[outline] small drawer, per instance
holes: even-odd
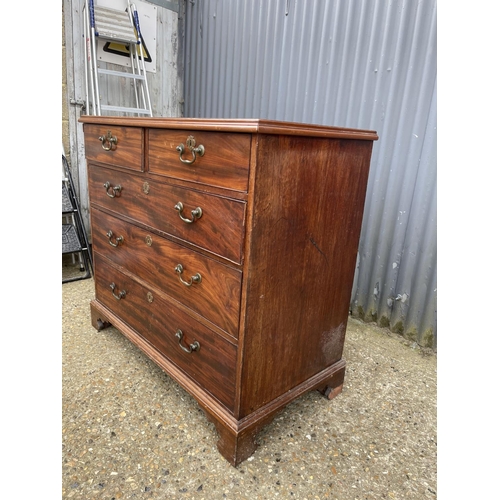
[[[89,161],[93,161],[105,163],[125,168],[139,171],[143,170],[143,161],[142,157],[143,145],[143,129],[139,128],[88,124],[84,124],[84,136],[86,157]]]
[[[144,176],[103,168],[89,164],[89,195],[91,203],[125,216],[135,221],[171,235],[236,263],[241,263],[242,253],[246,203],[236,200],[160,183]]]
[[[177,308],[153,290],[143,286],[134,279],[118,270],[108,261],[95,252],[96,299],[120,317],[167,358],[181,369],[205,390],[209,392],[230,410],[234,411],[237,347]]]
[[[241,272],[159,236],[97,210],[92,210],[92,238],[94,251],[103,255],[115,263],[155,286],[215,324],[234,337],[238,336],[239,309],[241,290]]]
[[[247,134],[194,131],[154,129],[149,129],[148,160],[149,172],[170,177],[244,192],[248,191],[248,181],[251,135]],[[202,153],[196,152],[196,148],[202,148]],[[183,153],[178,150],[183,148]]]

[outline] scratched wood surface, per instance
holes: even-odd
[[[237,339],[241,289],[241,270],[220,262],[132,224],[96,209],[92,212],[95,230],[93,234],[93,249],[124,268],[133,266],[134,272],[157,288],[162,290],[197,313],[205,317],[211,324],[219,327],[233,337]],[[201,282],[187,286],[181,282],[181,278],[187,283],[194,274],[200,274]],[[174,270],[179,263],[184,267],[181,276]],[[113,233],[112,237],[107,236],[109,231]],[[123,238],[118,244],[117,238]]]
[[[245,204],[239,201],[162,183],[156,179],[119,170],[98,167],[97,165],[89,164],[89,189],[91,203],[125,216],[138,223],[166,233],[198,248],[206,249],[214,254],[236,263],[241,263],[244,228]],[[190,225],[179,218],[179,212],[174,208],[179,201],[183,206],[182,216],[188,219],[192,218],[191,210],[202,209],[202,216]],[[106,182],[121,187],[120,195],[111,199],[103,186]],[[148,193],[144,192],[144,182],[148,184]]]
[[[99,254],[95,253],[96,281],[96,299],[109,308],[178,367],[200,386],[207,390],[231,411],[233,412],[236,377],[236,346],[227,341],[183,311],[163,293],[144,285],[128,273],[122,272]],[[179,328],[183,333],[182,344],[186,349],[197,341],[200,345],[199,350],[188,353],[181,349],[176,333]],[[113,293],[118,296],[122,292],[126,292],[122,299],[117,300]],[[114,291],[110,288],[112,282],[116,287]]]
[[[247,415],[340,359],[342,354],[369,168],[372,143],[367,141],[339,140],[269,135],[260,137],[253,193],[254,199],[252,230],[249,240],[248,259],[244,285],[246,289],[245,320],[245,354],[243,360],[240,417]]]

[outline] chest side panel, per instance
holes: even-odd
[[[372,145],[371,141],[264,135],[259,137],[253,196],[253,211],[245,285],[245,327],[240,416],[245,416],[341,359],[364,204]]]

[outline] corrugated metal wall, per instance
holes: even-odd
[[[266,118],[377,130],[380,137],[374,148],[352,300],[353,315],[388,327],[426,346],[436,347],[436,102],[437,56],[435,0],[187,0],[186,5],[185,77],[185,117]]]

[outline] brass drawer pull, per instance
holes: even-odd
[[[119,236],[115,238],[115,242],[112,241],[113,233],[111,230],[109,230],[106,235],[107,236],[109,240],[109,244],[114,247],[117,247],[123,243],[124,239],[124,237],[123,236]]]
[[[193,164],[196,159],[196,155],[202,157],[205,152],[204,146],[200,145],[196,148],[196,142],[193,136],[188,136],[186,141],[186,145],[189,150],[192,154],[192,159],[190,160],[183,159],[182,156],[185,151],[185,148],[184,144],[180,144],[176,149],[179,153],[179,158],[182,163],[189,164]]]
[[[189,281],[187,281],[183,280],[182,276],[183,270],[184,270],[182,265],[178,264],[175,268],[174,270],[179,274],[179,278],[180,282],[189,287],[193,284],[197,284],[201,282],[202,278],[200,273],[196,273],[193,277],[192,275]]]
[[[178,211],[179,215],[179,216],[184,222],[189,224],[194,222],[201,217],[203,213],[201,207],[198,207],[191,211],[192,217],[192,219],[190,219],[183,217],[182,213],[184,208],[182,202],[179,201],[175,206],[174,208]]]
[[[103,184],[103,186],[106,190],[106,194],[110,197],[113,198],[121,193],[122,188],[121,185],[113,186],[110,192],[111,185],[108,181]]]
[[[120,300],[126,296],[126,291],[124,290],[120,291],[117,296],[115,293],[116,286],[115,283],[111,283],[110,286],[111,290],[112,288],[112,293],[114,297],[118,300]]]
[[[199,351],[201,346],[200,346],[199,342],[195,341],[194,343],[190,344],[188,348],[183,345],[182,346],[183,332],[179,329],[178,329],[175,335],[179,340],[179,345],[185,352],[190,353],[197,351]]]
[[[111,135],[111,131],[109,129],[106,136],[102,136],[98,137],[99,141],[101,141],[102,145],[102,148],[107,151],[109,151],[115,149],[113,146],[116,146],[117,142],[117,137]]]

